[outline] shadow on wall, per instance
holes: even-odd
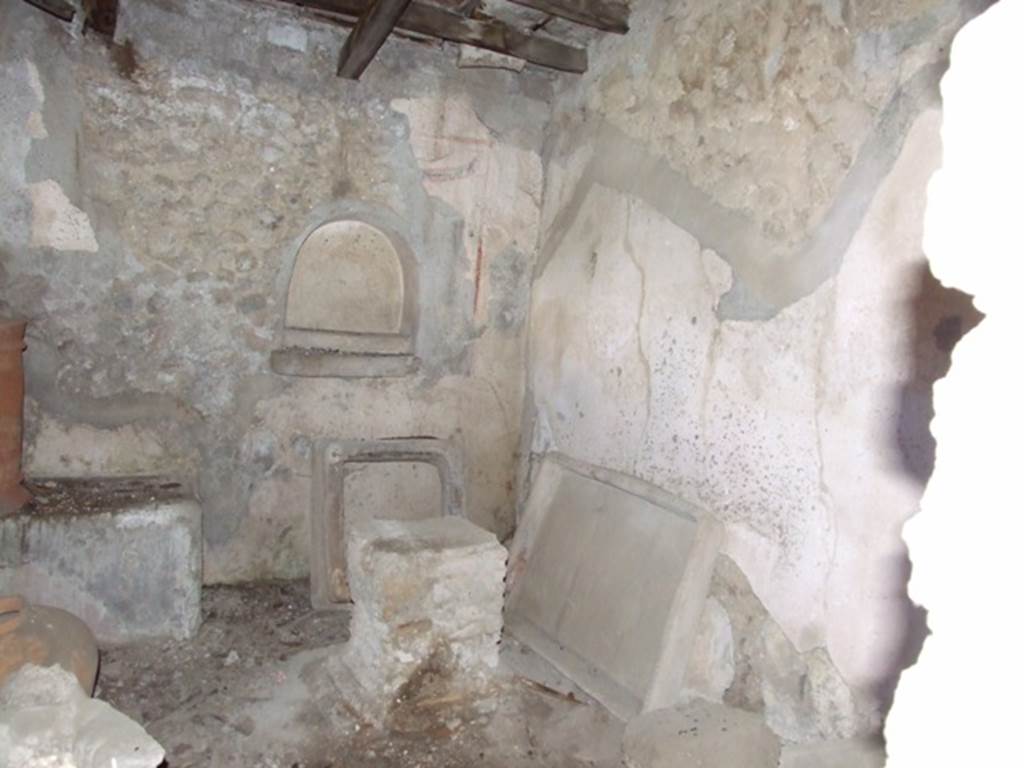
[[[961,291],[944,287],[933,275],[927,262],[923,259],[916,268],[916,287],[909,306],[913,327],[911,342],[912,365],[911,376],[896,391],[898,417],[894,425],[893,439],[898,447],[901,464],[899,468],[921,487],[922,493],[933,471],[936,453],[936,442],[930,430],[930,424],[934,414],[933,385],[948,373],[951,363],[951,353],[961,338],[980,323],[985,316],[973,306],[973,297]],[[905,594],[912,572],[912,564],[904,548],[904,553],[894,565],[899,574],[907,612],[905,619],[906,632],[900,657],[899,672],[915,664],[929,632],[926,609],[913,603]],[[888,710],[899,674],[881,693]]]

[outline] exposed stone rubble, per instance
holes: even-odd
[[[446,680],[452,689],[470,691],[481,688],[497,666],[502,617],[503,590],[507,554],[494,535],[461,518],[449,516],[413,522],[378,520],[356,524],[348,530],[347,570],[354,605],[350,640],[340,655],[331,661],[331,673],[349,704],[370,722],[382,722],[405,686],[418,674]]]
[[[694,651],[691,655],[687,671],[688,693],[754,712],[761,712],[775,733],[790,742],[809,743],[833,739],[846,739],[878,730],[879,713],[847,686],[826,649],[821,647],[799,652],[755,594],[743,573],[731,558],[722,554],[717,560]]]
[[[696,701],[679,708],[657,710],[640,715],[628,724],[623,740],[623,759],[627,768],[712,768],[716,766],[733,766],[747,768],[777,768],[780,755],[780,741],[756,714],[701,700]]]
[[[164,761],[164,749],[138,724],[103,701],[87,697],[72,674],[59,666],[43,667],[27,665],[12,675],[0,691],[0,765],[22,768],[154,768]]]

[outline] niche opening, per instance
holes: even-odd
[[[400,376],[412,371],[415,361],[413,350],[416,311],[415,270],[411,252],[400,238],[362,220],[349,219],[326,222],[309,234],[296,253],[287,290],[281,336],[283,344],[271,354],[271,366],[276,372],[290,375],[351,377]]]

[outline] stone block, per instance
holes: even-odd
[[[178,482],[156,478],[123,478],[95,480],[37,480],[30,485],[36,501],[17,515],[0,520],[0,593],[20,593],[33,603],[59,607],[85,620],[100,642],[112,644],[159,637],[185,638],[194,634],[200,623],[201,557],[201,507]]]
[[[381,720],[400,690],[418,673],[427,670],[457,686],[473,688],[487,679],[497,665],[502,619],[501,613],[507,552],[492,534],[458,517],[448,517],[417,521],[372,520],[352,526],[348,542],[348,575],[354,604],[350,640],[333,666],[342,690],[356,709],[373,721]]]
[[[779,739],[756,714],[702,700],[696,700],[677,708],[656,710],[642,714],[627,725],[623,741],[623,762],[629,768],[676,768],[681,765],[696,768],[710,768],[714,766],[733,766],[745,768],[778,768],[781,749]]]

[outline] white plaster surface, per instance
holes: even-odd
[[[919,489],[901,471],[891,436],[896,387],[907,378],[907,351],[921,211],[919,202],[928,172],[937,162],[937,113],[920,117],[889,180],[883,185],[835,280],[766,322],[719,321],[714,313],[719,287],[704,265],[720,271],[722,265],[690,236],[641,202],[595,186],[563,245],[537,283],[533,298],[532,386],[540,420],[552,447],[587,461],[633,473],[682,496],[697,499],[728,525],[727,550],[747,573],[759,595],[802,651],[828,643],[844,673],[854,682],[869,682],[891,664],[899,610],[900,574],[890,569],[901,550],[898,526],[915,511]]]

